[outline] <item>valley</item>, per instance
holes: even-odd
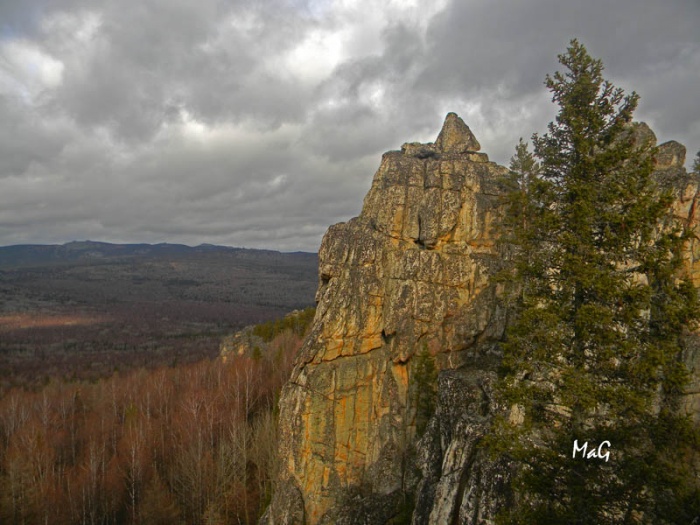
[[[13,386],[39,386],[53,377],[71,380],[93,380],[133,368],[183,364],[217,356],[221,338],[245,326],[279,318],[290,311],[313,305],[316,286],[317,255],[309,253],[285,253],[205,245],[194,247],[167,244],[153,245],[119,245],[86,241],[54,246],[20,246],[0,247],[0,391]]]

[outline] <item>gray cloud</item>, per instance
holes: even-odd
[[[556,111],[543,85],[544,76],[558,69],[556,56],[576,36],[606,65],[606,76],[619,85],[642,95],[637,117],[650,123],[661,141],[675,139],[689,146],[689,161],[700,146],[700,106],[696,103],[700,74],[700,4],[695,0],[603,0],[500,2],[448,0],[411,8],[391,2],[380,7],[368,0],[338,5],[330,0],[273,0],[261,2],[147,0],[128,6],[113,0],[0,1],[0,234],[0,244],[65,241],[88,238],[118,242],[203,242],[293,250],[316,250],[327,225],[358,214],[383,150],[396,149],[405,141],[434,140],[446,111],[456,111],[467,121],[491,159],[506,164],[519,137],[542,131]]]

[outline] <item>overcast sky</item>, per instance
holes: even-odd
[[[506,165],[519,138],[543,131],[557,110],[543,84],[545,75],[558,70],[557,56],[575,36],[606,66],[605,76],[627,91],[636,90],[642,98],[635,118],[650,123],[660,142],[675,139],[688,147],[688,166],[700,147],[700,0],[480,0],[400,1],[268,0],[245,1],[203,0],[0,0],[0,244],[55,243],[86,239],[119,242],[205,243],[315,252],[328,225],[357,216],[383,153],[409,141],[434,141],[447,111],[456,111],[470,127],[491,159]]]

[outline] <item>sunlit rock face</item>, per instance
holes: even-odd
[[[506,170],[488,160],[471,131],[457,115],[450,113],[435,144],[412,143],[384,155],[359,217],[330,227],[320,248],[320,283],[317,295],[318,307],[312,333],[305,343],[289,384],[285,387],[280,404],[282,476],[285,497],[275,497],[267,517],[270,523],[296,522],[302,515],[306,523],[339,523],[361,514],[379,524],[391,517],[402,494],[417,487],[415,407],[411,360],[416,351],[425,348],[434,355],[438,368],[447,370],[489,359],[488,345],[501,335],[505,319],[495,305],[495,287],[488,282],[500,259],[495,249],[493,223],[498,204],[498,179]],[[476,379],[471,386],[483,406],[485,394]]]
[[[495,222],[500,212],[500,179],[508,170],[488,160],[468,126],[455,113],[448,114],[435,144],[406,143],[400,151],[385,152],[359,217],[330,227],[320,247],[317,310],[312,330],[298,356],[296,366],[280,400],[280,476],[278,488],[261,524],[380,524],[390,522],[411,501],[412,524],[443,523],[475,524],[488,522],[507,500],[507,466],[490,461],[478,443],[486,432],[493,412],[492,389],[499,360],[496,344],[504,332],[505,313],[499,306],[499,287],[490,281],[503,259],[496,242]],[[684,154],[676,143],[661,145],[658,160],[659,176],[673,181],[678,197],[675,212],[699,229],[694,209],[699,184],[682,169]],[[422,437],[416,435],[416,398],[421,385],[416,381],[416,352],[428,351],[439,371],[436,408]],[[689,246],[687,268],[700,285],[700,248]],[[657,140],[646,125],[650,140]]]

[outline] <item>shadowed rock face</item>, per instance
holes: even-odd
[[[458,116],[450,112],[435,144],[410,143],[384,155],[359,217],[330,227],[322,242],[319,257],[318,307],[312,330],[298,356],[296,366],[280,400],[280,446],[281,468],[279,487],[261,524],[382,524],[397,514],[407,494],[414,498],[413,523],[481,523],[507,502],[507,466],[491,462],[477,445],[487,430],[493,407],[491,392],[499,357],[495,347],[504,330],[505,314],[498,306],[498,287],[489,280],[502,261],[495,244],[494,220],[499,212],[499,177],[508,170],[487,160],[470,130]],[[416,380],[414,354],[426,348],[440,372],[435,410],[421,439],[416,434],[416,399],[421,386]],[[678,167],[679,150],[674,144],[658,165],[676,185],[679,197],[676,213],[696,224],[697,182]],[[687,259],[690,271],[700,266],[693,246]]]

